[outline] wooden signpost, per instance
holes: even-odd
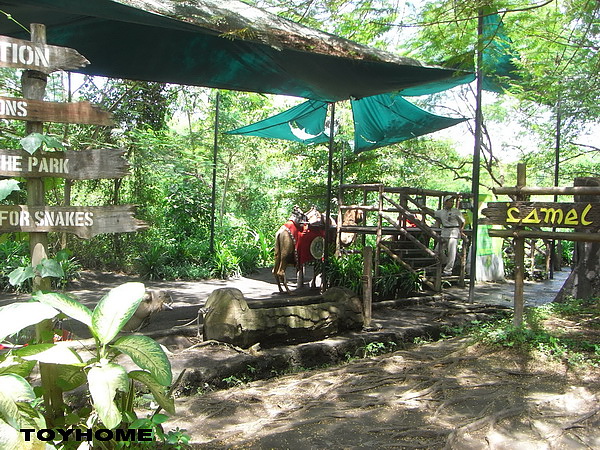
[[[31,155],[21,150],[0,150],[0,176],[14,176],[27,178],[27,205],[0,206],[0,232],[28,232],[32,266],[36,267],[47,256],[48,242],[48,232],[69,232],[86,239],[101,233],[131,232],[146,228],[146,224],[133,217],[134,205],[87,207],[46,207],[43,177],[60,177],[70,179],[120,178],[127,174],[127,163],[123,158],[124,150],[92,150],[77,152],[35,152]],[[23,69],[22,82],[23,99],[0,97],[0,118],[26,120],[25,130],[27,135],[34,133],[43,133],[43,121],[104,125],[112,125],[111,116],[86,103],[60,103],[43,102],[48,74],[58,70],[70,70],[88,65],[89,61],[73,49],[47,45],[45,25],[31,23],[31,42],[0,36],[0,67]],[[46,419],[49,426],[56,426],[55,420],[64,416],[64,404],[61,389],[50,382],[45,388],[44,394]],[[36,337],[39,342],[51,342],[52,324],[49,319],[36,324]],[[40,372],[43,378],[50,380],[58,378],[55,365],[40,362]],[[33,290],[50,290],[49,278],[42,278],[38,275],[33,280]]]
[[[570,228],[600,225],[600,205],[589,203],[559,203],[515,202],[508,203],[498,202],[489,204],[482,212],[492,224],[516,226]]]
[[[32,155],[22,150],[14,150],[0,149],[0,175],[5,176],[31,178],[44,177],[55,177],[75,180],[94,179],[107,179],[122,178],[128,174],[129,164],[124,158],[125,150],[121,149],[98,149],[75,151],[43,152],[39,151]]]
[[[46,257],[47,232],[68,232],[83,238],[89,238],[102,233],[134,232],[148,227],[145,223],[134,218],[135,206],[129,205],[86,207],[88,206],[45,206],[42,178],[51,177],[73,180],[122,178],[128,174],[129,165],[124,158],[125,149],[97,149],[77,151],[36,152],[32,154],[22,150],[0,149],[0,176],[28,178],[28,205],[0,206],[0,232],[29,232],[32,251],[32,263]],[[26,128],[28,133],[42,131],[42,122],[113,125],[112,115],[86,102],[74,103],[46,102],[42,100],[46,84],[45,75],[54,71],[75,69],[90,63],[74,49],[45,45],[45,29],[43,25],[32,24],[32,42],[0,36],[0,67],[26,69],[23,78],[23,90],[25,98],[0,97],[0,118],[28,121]]]
[[[13,206],[0,206],[0,231],[5,232],[28,232],[32,233],[65,232],[73,233],[81,238],[88,239],[98,234],[107,233],[134,232],[147,228],[147,224],[134,218],[135,206],[130,205],[100,206],[96,207],[78,206],[53,206],[38,207],[19,205]]]
[[[47,45],[43,42],[34,42],[17,39],[4,36],[0,36],[0,67],[33,70],[48,74],[58,70],[70,70],[79,68],[88,65],[89,61],[75,50],[69,48]]]
[[[487,224],[510,226],[510,230],[488,230],[489,237],[514,238],[515,289],[514,294],[514,326],[522,326],[524,305],[523,298],[524,276],[524,239],[566,240],[575,241],[600,242],[600,233],[595,232],[591,233],[585,231],[596,230],[600,227],[600,203],[588,202],[577,202],[580,194],[593,194],[600,195],[600,187],[555,187],[543,188],[526,186],[526,169],[524,164],[519,164],[517,168],[517,186],[498,188],[494,189],[494,193],[511,195],[515,198],[515,202],[490,202],[482,212]],[[576,201],[568,203],[548,202],[533,202],[527,201],[530,194],[543,195],[574,195]],[[555,228],[576,228],[575,232],[557,232]],[[543,231],[544,227],[552,228],[552,231]]]
[[[111,114],[98,108],[87,102],[66,103],[50,102],[29,99],[4,97],[0,96],[0,118],[29,121],[44,121],[56,123],[68,123],[102,125],[109,126],[114,125]]]

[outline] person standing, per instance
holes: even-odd
[[[443,275],[451,275],[453,267],[455,262],[458,244],[458,240],[463,234],[463,229],[465,224],[465,220],[461,211],[455,207],[455,196],[449,195],[444,197],[443,202],[443,208],[436,211],[434,216],[438,225],[441,226],[441,255],[445,255],[445,259],[441,259],[444,264]]]

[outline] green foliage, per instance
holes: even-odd
[[[21,139],[20,143],[23,149],[30,154],[34,154],[38,150],[44,145],[50,149],[59,149],[61,150],[65,148],[62,143],[54,137],[38,133],[32,133],[27,136]]]
[[[93,410],[87,407],[72,411],[64,417],[54,417],[53,421],[62,427],[109,428],[140,425],[133,409],[133,381],[139,382],[150,390],[156,402],[161,408],[170,413],[174,413],[174,400],[166,389],[172,382],[171,366],[162,348],[150,338],[140,335],[123,336],[113,341],[122,328],[133,315],[146,292],[142,283],[127,283],[112,290],[102,298],[92,311],[68,295],[57,293],[35,293],[32,302],[16,303],[0,308],[0,342],[4,342],[16,333],[34,324],[63,315],[86,325],[95,339],[95,345],[80,353],[59,343],[34,343],[21,348],[9,344],[11,350],[0,355],[0,376],[11,377],[32,393],[34,392],[26,381],[21,379],[24,365],[31,361],[55,365],[54,377],[50,380],[42,371],[41,378],[41,387],[46,390],[49,385],[59,385],[65,390],[72,390],[87,382]],[[5,400],[10,409],[0,408],[0,419],[5,421],[9,426],[0,427],[0,443],[7,439],[15,439],[14,432],[27,423],[36,429],[45,428],[44,424],[30,414],[31,408],[20,412],[7,399],[14,384],[2,382],[0,386],[0,401]],[[165,435],[158,426],[164,419],[159,415],[154,415],[146,425],[151,423],[160,442],[165,442],[169,439],[179,445],[186,444],[185,438],[179,431],[172,435]],[[138,368],[128,372],[124,367],[113,361],[120,355],[127,355]],[[36,399],[30,394],[26,400],[30,403]],[[34,366],[28,365],[26,370],[31,371]]]
[[[563,303],[551,303],[535,308],[526,309],[524,324],[518,328],[514,326],[511,317],[505,317],[495,321],[477,324],[471,329],[471,335],[478,341],[488,345],[512,348],[521,351],[538,351],[550,358],[562,361],[571,366],[586,364],[596,366],[600,365],[600,343],[586,336],[580,337],[567,335],[561,328],[550,328],[544,325],[544,320],[550,320],[554,317],[571,318],[577,320],[583,316],[589,316],[596,317],[598,312],[598,300],[573,300]]]
[[[410,294],[421,291],[421,284],[420,277],[416,274],[409,271],[396,262],[392,261],[385,262],[385,258],[380,266],[380,276],[374,279],[374,290],[378,298],[383,299],[390,299],[401,298]]]
[[[329,286],[336,286],[345,287],[360,295],[362,294],[363,288],[362,284],[363,262],[362,255],[358,254],[351,254],[336,258],[330,258],[329,263],[325,268],[326,272],[326,276]],[[319,270],[318,265],[315,270]]]
[[[377,298],[381,300],[388,299],[401,298],[413,292],[418,292],[421,288],[420,278],[416,275],[408,271],[395,262],[382,257],[380,265],[380,277],[374,277],[373,290]],[[364,265],[362,255],[354,253],[336,258],[330,258],[327,270],[327,279],[330,286],[340,286],[345,287],[360,295],[363,290],[362,279],[363,269]],[[317,270],[319,270],[320,264],[317,264]]]
[[[394,341],[384,342],[375,341],[366,343],[355,350],[353,354],[349,352],[345,354],[346,363],[356,359],[373,357],[387,353],[397,350],[397,343],[393,342]]]
[[[0,201],[5,199],[13,192],[19,190],[19,184],[16,180],[10,179],[4,179],[0,181]]]
[[[30,265],[29,248],[27,241],[22,240],[4,239],[0,241],[0,261],[4,261],[0,267],[0,285],[3,290],[12,289],[12,287],[9,281],[9,274],[18,268],[28,266]],[[21,286],[21,289],[27,289],[28,285]],[[2,235],[6,238],[9,235]]]

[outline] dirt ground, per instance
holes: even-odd
[[[230,366],[235,356],[239,372],[231,372],[227,383],[240,385],[219,391],[212,385],[196,384],[191,392],[176,398],[176,413],[165,425],[165,429],[185,429],[195,448],[314,449],[387,448],[509,449],[600,448],[600,368],[573,369],[560,362],[548,360],[543,355],[488,348],[463,338],[456,338],[416,345],[409,339],[392,353],[359,359],[359,352],[353,351],[346,354],[348,361],[341,364],[280,375],[270,379],[248,382],[244,378],[257,369],[250,355],[220,346],[189,350],[196,325],[183,326],[194,318],[210,292],[219,287],[236,286],[252,299],[274,294],[275,287],[266,271],[253,279],[227,281],[146,283],[149,288],[170,290],[175,310],[166,311],[151,324],[149,335],[176,329],[178,337],[170,348],[175,374],[185,368],[191,372]],[[418,319],[427,325],[442,320],[441,312],[457,305],[441,302],[435,304],[393,309],[383,309],[374,315],[381,329],[362,335],[363,343],[384,341],[387,337],[386,330],[415,327]],[[110,274],[87,274],[73,292],[91,308],[108,288],[133,279],[125,276]],[[576,332],[581,323],[571,322],[554,324]],[[323,343],[315,343],[313,352],[323,353]],[[285,373],[287,369],[271,367],[273,375]],[[15,300],[10,296],[2,296],[0,304]],[[340,346],[341,338],[327,345]],[[348,342],[357,337],[347,336]]]
[[[187,429],[198,448],[315,449],[385,448],[517,449],[600,448],[600,391],[598,370],[569,371],[563,364],[546,360],[535,354],[521,354],[505,350],[494,350],[470,343],[466,338],[453,338],[371,358],[355,360],[341,366],[282,376],[275,379],[252,382],[239,387],[177,399],[178,412],[168,425]]]

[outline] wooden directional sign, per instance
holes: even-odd
[[[482,214],[487,218],[486,222],[491,224],[521,226],[538,227],[571,228],[592,228],[600,226],[600,203],[566,203],[522,202],[498,202],[496,203],[488,203],[487,208],[483,209]]]
[[[134,218],[135,206],[131,205],[125,205],[90,207],[82,206],[59,207],[41,206],[37,207],[20,205],[14,206],[0,206],[0,232],[66,232],[75,234],[82,238],[90,238],[98,234],[107,233],[133,232],[145,229],[149,226],[144,222]]]
[[[90,179],[107,179],[122,178],[128,174],[129,164],[123,157],[125,153],[125,149],[97,149],[77,151],[51,152],[37,152],[32,155],[22,150],[14,150],[0,149],[0,176],[33,178],[48,177],[53,177],[77,180]]]
[[[11,38],[6,36],[0,36],[0,67],[27,69],[43,72],[48,74],[58,70],[70,70],[79,68],[88,65],[89,61],[75,50],[70,48],[34,43],[29,41]]]
[[[28,99],[0,97],[0,118],[39,122],[68,123],[102,125],[110,126],[114,124],[112,118],[112,114],[104,111],[88,102],[69,103],[49,102]]]

